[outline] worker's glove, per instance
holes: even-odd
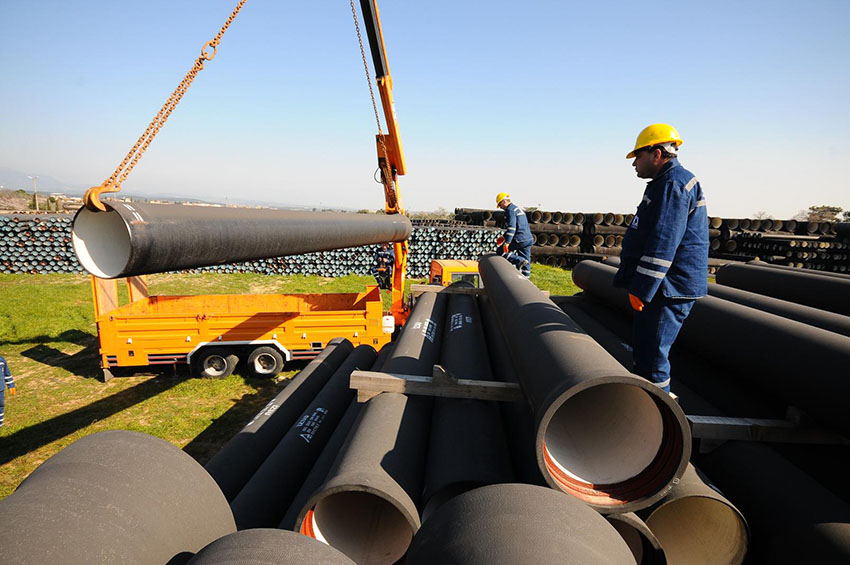
[[[16,387],[13,387],[9,388],[10,395],[14,396],[16,393]]]
[[[639,312],[643,310],[645,306],[642,300],[633,294],[629,294],[629,300],[631,305],[634,310]]]

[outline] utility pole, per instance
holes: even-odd
[[[35,208],[36,212],[40,211],[39,210],[39,207],[37,193],[37,182],[38,176],[28,176],[28,178],[32,179],[34,192]]]

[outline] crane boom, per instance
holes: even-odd
[[[387,214],[405,214],[398,185],[398,177],[406,173],[405,161],[395,109],[392,91],[392,80],[386,58],[385,47],[376,0],[360,0],[360,4],[374,66],[377,84],[388,132],[384,133],[380,131],[376,136],[378,162],[385,194],[385,210]],[[398,326],[403,324],[407,316],[403,300],[404,282],[408,252],[408,241],[394,243],[395,262],[393,271],[392,292],[392,313]]]

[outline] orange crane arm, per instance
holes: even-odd
[[[375,0],[360,0],[361,9],[368,38],[382,107],[388,131],[384,133],[379,131],[376,137],[379,169],[385,193],[385,210],[387,214],[405,214],[398,185],[398,177],[407,173],[392,93],[392,78],[389,72],[378,10]],[[404,281],[408,254],[408,241],[394,243],[395,264],[393,270],[392,293],[392,312],[398,326],[403,324],[407,316],[403,302]]]

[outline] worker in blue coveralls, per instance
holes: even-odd
[[[388,243],[382,243],[381,248],[376,251],[373,262],[372,273],[380,289],[390,289],[395,258],[394,252]]]
[[[682,139],[671,125],[654,123],[640,132],[634,150],[627,154],[627,159],[634,158],[633,164],[638,177],[649,179],[641,201],[623,239],[620,266],[614,280],[614,286],[627,289],[631,305],[634,310],[633,343],[634,372],[670,393],[670,374],[669,351],[696,300],[707,293],[708,257],[708,219],[704,194],[696,177],[679,163],[677,155]]]
[[[506,229],[503,241],[499,242],[501,254],[519,269],[522,275],[528,278],[531,272],[531,248],[534,241],[525,212],[510,200],[510,194],[502,192],[496,195],[497,206],[505,212],[505,225]]]
[[[8,386],[9,392],[13,397],[16,393],[16,386],[12,377],[11,372],[5,359],[0,355],[0,375],[3,379],[3,383],[0,387],[0,427],[2,427],[4,422],[5,398],[5,390]]]

